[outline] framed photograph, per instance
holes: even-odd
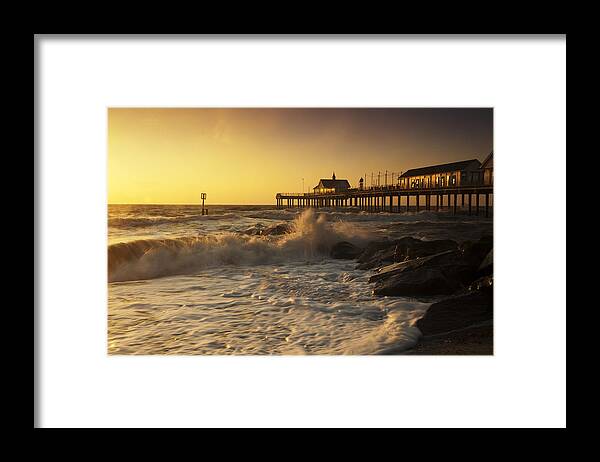
[[[558,180],[550,202],[539,195],[539,178],[563,178],[566,164],[566,36],[276,36],[35,36],[36,283],[35,330],[35,427],[566,427],[566,184]]]

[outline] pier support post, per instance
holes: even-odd
[[[470,192],[468,195],[468,211],[469,217],[472,213],[472,198],[471,200],[472,195]]]
[[[475,207],[476,212],[476,216],[479,216],[479,193],[476,193],[476,209]]]
[[[420,210],[420,197],[418,193],[416,196],[416,212],[418,213]]]
[[[453,210],[453,214],[456,215],[457,209],[457,194],[454,194],[454,199]]]
[[[487,218],[489,215],[489,194],[486,193],[485,196],[485,217]]]
[[[406,212],[408,213],[410,210],[410,194],[407,194],[406,197]]]

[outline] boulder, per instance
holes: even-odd
[[[446,276],[439,268],[420,267],[393,275],[379,282],[376,286],[373,292],[375,295],[386,296],[416,296],[431,295],[450,294],[456,291],[460,286],[455,280]]]
[[[370,269],[390,263],[401,262],[408,260],[431,255],[450,250],[458,249],[458,245],[455,241],[449,240],[441,240],[425,241],[409,237],[405,237],[401,239],[390,241],[382,241],[370,243],[359,258],[359,264],[356,269]]]
[[[369,261],[376,253],[382,250],[390,248],[392,246],[394,246],[397,241],[389,240],[384,240],[380,241],[373,241],[368,243],[368,244],[359,257],[358,260],[359,263],[365,263]]]
[[[330,257],[337,259],[354,259],[358,257],[362,253],[362,249],[349,242],[345,241],[342,241],[335,244],[332,248],[330,252]]]
[[[493,248],[492,248],[483,260],[478,269],[478,273],[484,275],[488,275],[493,273]]]
[[[369,282],[376,282],[387,278],[393,275],[407,271],[413,270],[423,266],[444,265],[442,264],[456,261],[462,255],[457,251],[448,251],[428,256],[391,264],[381,267],[374,275],[369,278]]]
[[[464,259],[476,267],[479,267],[493,247],[493,240],[492,236],[484,235],[477,241],[464,241],[459,248],[463,253]]]
[[[493,275],[488,275],[481,277],[476,280],[472,282],[468,288],[468,291],[474,292],[475,291],[486,291],[491,292],[493,289]]]
[[[493,319],[493,299],[491,291],[479,290],[465,294],[448,298],[432,304],[423,317],[416,321],[416,325],[424,336],[435,335],[484,323]]]
[[[370,278],[368,282],[376,282],[374,294],[381,295],[423,296],[453,293],[461,289],[465,290],[476,277],[477,267],[472,265],[470,261],[464,258],[462,250],[451,250],[382,267],[379,271]]]

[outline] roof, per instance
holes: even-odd
[[[425,175],[441,173],[453,171],[457,171],[462,170],[470,166],[475,162],[478,169],[481,164],[479,160],[475,159],[468,160],[425,167],[418,168],[409,170],[403,173],[400,177],[407,177]]]
[[[321,179],[319,184],[322,184],[324,188],[333,188],[337,189],[350,188],[350,184],[349,184],[348,180],[343,179],[341,180],[335,179],[337,180],[329,179]],[[316,188],[319,186],[315,187]]]
[[[493,164],[493,151],[492,151],[481,164],[481,168],[484,168],[489,166],[489,164]]]

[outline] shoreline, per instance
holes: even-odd
[[[473,326],[464,329],[431,336],[424,336],[420,338],[415,346],[398,353],[402,355],[479,355],[489,356],[494,354],[493,330],[493,325]]]
[[[383,355],[493,355],[493,235],[481,235],[480,239],[460,243],[447,239],[425,241],[412,237],[368,243],[366,248],[359,252],[348,243],[338,243],[339,257],[350,257],[354,250],[358,255],[356,268],[371,271],[369,280],[374,286],[372,294],[382,296],[443,296],[439,300],[431,304],[420,318],[415,320],[414,325],[422,334],[413,346],[398,345],[376,353]]]

